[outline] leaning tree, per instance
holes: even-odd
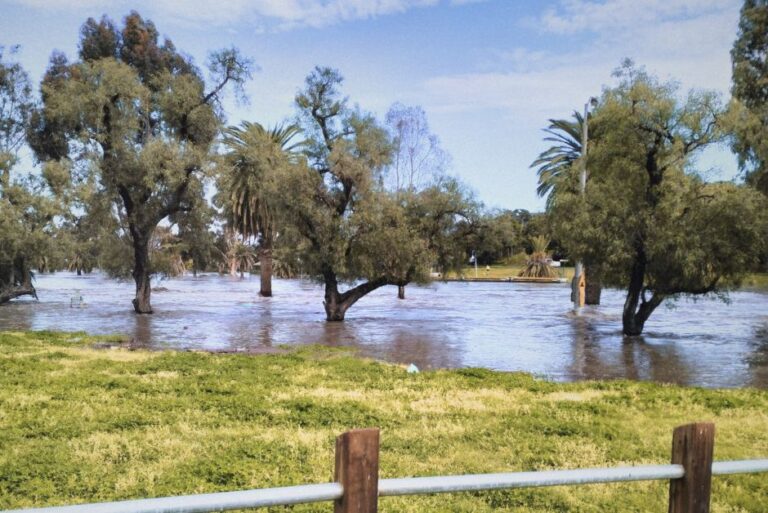
[[[249,65],[234,48],[213,53],[208,63],[214,82],[207,87],[200,70],[167,39],[160,43],[156,26],[132,11],[119,29],[106,15],[99,22],[89,18],[81,28],[78,60],[71,63],[61,53],[54,53],[41,85],[42,107],[33,117],[29,140],[38,157],[58,175],[67,174],[74,185],[93,182],[114,202],[122,228],[132,247],[132,254],[123,255],[130,262],[136,290],[133,306],[137,313],[152,313],[150,279],[153,269],[149,254],[152,234],[161,221],[191,208],[203,193],[203,181],[212,158],[212,147],[222,123],[220,96],[226,85],[240,86],[249,75]]]
[[[409,221],[406,211],[393,194],[383,189],[381,173],[391,159],[392,147],[386,131],[378,125],[373,117],[348,106],[339,89],[342,79],[337,70],[318,67],[307,77],[305,87],[295,98],[308,140],[308,163],[287,175],[284,180],[283,208],[291,222],[307,243],[301,257],[304,270],[317,276],[325,286],[324,303],[327,321],[343,321],[348,309],[365,295],[385,285],[403,285],[415,280],[426,278],[431,258],[426,244]],[[345,281],[351,284],[343,293],[340,288]]]

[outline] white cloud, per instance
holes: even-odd
[[[730,11],[736,3],[731,0],[607,0],[602,2],[583,0],[562,0],[558,6],[547,10],[539,19],[539,26],[546,31],[557,33],[572,33],[590,31],[594,32],[609,31],[645,25],[672,18],[687,18],[718,11]]]
[[[423,85],[421,102],[443,112],[466,112],[476,110],[498,109],[515,119],[543,123],[551,116],[565,116],[591,96],[598,94],[604,85],[612,83],[611,72],[627,56],[662,79],[679,81],[683,89],[713,89],[727,96],[730,85],[730,48],[736,33],[739,5],[718,0],[666,0],[587,2],[580,0],[563,0],[558,8],[545,12],[542,24],[549,30],[564,32],[557,37],[566,39],[557,46],[573,49],[558,53],[536,49],[519,47],[491,52],[496,61],[493,72],[446,75],[430,78]],[[590,24],[593,35],[571,39],[572,27]]]
[[[166,0],[155,2],[148,0],[140,0],[132,3],[125,0],[10,0],[15,3],[33,8],[70,10],[114,7],[122,5],[142,11],[153,11],[187,23],[209,23],[224,25],[242,22],[254,23],[258,29],[268,28],[282,30],[305,26],[321,27],[348,21],[372,18],[405,12],[412,9],[433,6],[445,1],[455,6],[484,0],[267,0],[228,0],[220,7],[213,6],[210,0]]]

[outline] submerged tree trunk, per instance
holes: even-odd
[[[323,275],[325,283],[325,294],[324,305],[326,313],[326,320],[330,322],[336,322],[343,321],[347,310],[360,299],[367,294],[387,284],[387,279],[381,278],[365,282],[342,293],[338,292],[338,282],[335,273],[331,271],[325,271]]]
[[[260,290],[259,294],[264,297],[272,297],[272,242],[270,237],[263,237],[261,241],[260,260]]]
[[[599,305],[601,297],[601,278],[599,268],[597,265],[585,264],[585,305]]]
[[[637,252],[632,268],[628,290],[623,310],[622,322],[623,326],[623,334],[627,336],[636,336],[641,335],[644,328],[644,324],[652,313],[663,301],[666,296],[654,293],[650,299],[646,298],[646,291],[644,282],[645,278],[646,260],[644,250],[640,247]]]
[[[153,313],[150,301],[151,291],[149,260],[149,234],[140,234],[136,230],[132,230],[133,234],[134,258],[134,263],[133,276],[136,286],[136,293],[133,302],[134,309],[137,314],[149,314]]]
[[[31,295],[37,299],[36,290],[32,284],[32,273],[27,267],[23,258],[17,258],[8,270],[8,276],[0,281],[0,304],[6,303],[16,298],[26,295]]]
[[[398,285],[398,299],[404,300],[405,298],[405,285]]]

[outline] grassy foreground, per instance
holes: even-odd
[[[91,348],[94,343],[108,339],[77,334],[0,333],[0,509],[241,489],[330,481],[333,472],[333,437],[352,427],[382,428],[381,477],[394,477],[662,463],[668,463],[673,426],[706,419],[717,423],[715,459],[768,458],[768,392],[756,390],[707,390],[629,382],[551,383],[523,375],[472,369],[407,374],[402,367],[356,358],[345,352],[314,347],[290,353],[254,356],[181,352],[154,352]],[[632,483],[381,499],[381,511],[638,512],[666,511],[667,484],[662,482]],[[768,474],[714,478],[713,513],[768,512]],[[292,511],[333,511],[330,504],[296,506]]]

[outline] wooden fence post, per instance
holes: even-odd
[[[335,501],[334,513],[377,513],[378,491],[379,429],[359,429],[346,432],[336,438],[335,471],[335,480],[343,485],[344,493],[342,498]]]
[[[670,480],[669,513],[709,513],[710,509],[711,479],[711,472],[713,457],[715,427],[713,423],[696,423],[676,427],[673,434],[672,455],[672,463],[683,465],[686,474],[682,478]]]

